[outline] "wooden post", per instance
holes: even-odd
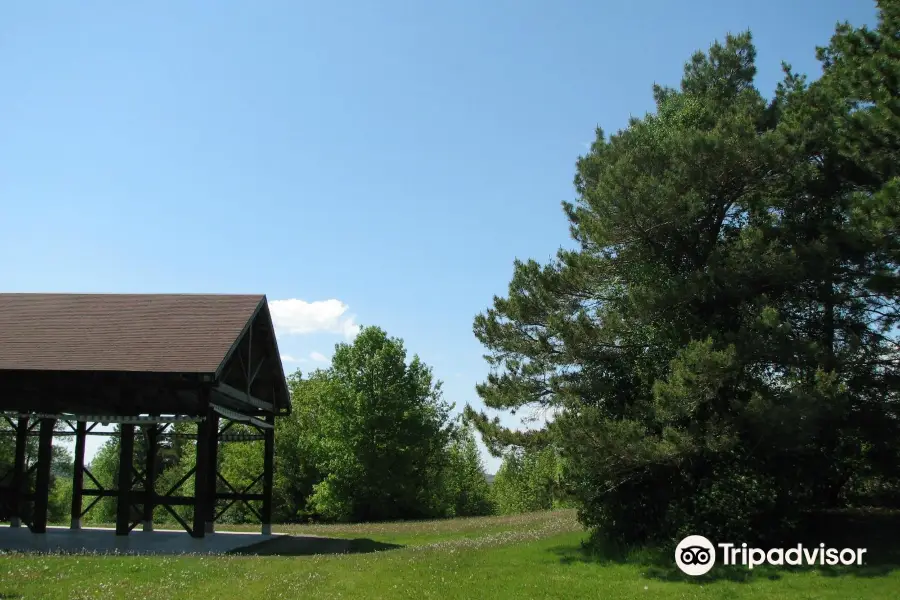
[[[207,481],[207,497],[206,504],[207,514],[205,522],[205,533],[214,533],[214,523],[216,504],[217,482],[218,450],[218,436],[219,418],[217,413],[210,409],[208,412],[207,420],[209,423],[209,435],[208,439],[209,449],[209,456],[208,457],[209,465]]]
[[[207,418],[197,424],[196,457],[194,505],[193,523],[191,535],[196,538],[201,538],[205,536],[207,514],[209,473],[210,427],[209,419]]]
[[[262,518],[262,524],[261,531],[263,535],[271,535],[272,509],[272,500],[274,467],[274,415],[270,414],[265,416],[265,421],[273,426],[264,430],[264,461],[263,484],[263,500],[261,516]]]
[[[13,514],[11,517],[11,527],[20,527],[24,510],[24,498],[26,491],[25,463],[29,422],[29,418],[20,416],[18,420],[18,425],[16,429],[16,440],[13,479]]]
[[[84,474],[84,461],[87,424],[81,420],[76,423],[76,439],[74,455],[71,512],[71,517],[70,528],[74,530],[81,529],[81,521],[83,504]]]
[[[32,532],[42,534],[46,532],[49,499],[52,456],[52,439],[56,420],[49,418],[41,418],[40,423],[37,472],[36,477],[34,511],[32,526]]]
[[[143,511],[143,531],[148,532],[153,532],[153,514],[155,506],[156,464],[157,460],[159,429],[157,425],[151,425],[146,428],[147,446],[147,451],[145,469],[145,489]]]
[[[130,530],[131,502],[131,492],[133,477],[134,425],[122,423],[120,427],[120,447],[117,500],[116,536],[127,536]]]

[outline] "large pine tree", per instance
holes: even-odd
[[[755,53],[749,33],[729,37],[688,61],[680,89],[654,87],[657,110],[608,138],[599,130],[591,151],[577,162],[577,202],[564,206],[578,250],[560,252],[552,263],[517,262],[508,295],[475,320],[475,334],[489,350],[494,373],[477,390],[489,408],[514,410],[533,405],[555,408],[556,418],[545,430],[525,434],[504,429],[497,421],[468,410],[492,451],[506,446],[556,444],[568,457],[567,481],[579,499],[583,522],[623,541],[670,540],[689,531],[720,539],[775,538],[795,523],[800,510],[837,505],[848,482],[861,473],[896,477],[898,428],[898,198],[900,2],[882,1],[878,29],[839,27],[828,48],[819,49],[824,74],[811,85],[785,66],[786,77],[770,102],[754,87]]]

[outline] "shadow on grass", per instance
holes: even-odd
[[[285,535],[227,552],[234,555],[291,556],[303,556],[314,555],[367,553],[398,549],[404,546],[393,544],[385,543],[363,538],[355,539],[346,539],[311,536],[298,536]]]
[[[641,567],[642,575],[647,578],[665,581],[685,581],[704,583],[724,580],[738,582],[780,579],[785,573],[817,571],[820,576],[833,577],[882,577],[900,569],[900,511],[840,511],[810,517],[802,532],[793,540],[780,546],[786,549],[802,544],[808,550],[818,549],[820,542],[831,548],[866,548],[862,565],[769,566],[761,565],[750,569],[743,565],[722,565],[721,549],[717,548],[717,565],[706,575],[695,577],[685,575],[676,567],[673,551],[656,548],[625,549],[612,546],[585,545],[581,547],[557,547],[550,550],[559,556],[562,564],[588,563],[595,564],[628,564]]]
[[[0,600],[17,600],[22,599],[25,597],[20,594],[9,594],[0,592]]]

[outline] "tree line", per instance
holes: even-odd
[[[331,521],[349,522],[505,514],[561,507],[559,458],[554,451],[525,452],[509,449],[491,487],[485,473],[473,426],[451,415],[452,406],[443,400],[440,381],[433,380],[431,369],[414,355],[409,361],[402,341],[375,327],[366,327],[352,344],[338,344],[331,366],[305,375],[298,371],[288,377],[292,406],[291,416],[277,419],[273,507],[274,522]],[[194,466],[196,424],[178,423],[157,443],[157,492],[163,495],[184,479],[174,495],[193,495],[194,477],[183,478]],[[262,442],[220,443],[217,469],[234,488],[242,489],[254,482],[263,469]],[[55,444],[48,517],[51,522],[67,524],[71,507],[73,458],[67,447]],[[93,477],[85,477],[85,487],[95,489],[94,478],[105,489],[115,489],[118,481],[119,441],[114,434],[102,445],[87,467]],[[84,516],[87,524],[107,524],[115,521],[116,499],[102,497]],[[220,517],[223,523],[253,523],[261,506],[252,501],[251,506],[236,503]],[[14,451],[14,436],[0,436],[0,474],[12,469]],[[138,427],[133,460],[138,467],[146,464],[148,444]],[[159,524],[178,525],[173,516],[162,507],[155,508],[154,519]],[[26,452],[28,465],[37,460],[36,438],[29,437]],[[228,433],[254,433],[248,425],[233,424]],[[190,506],[173,507],[182,519],[191,521]],[[12,433],[7,423],[2,432]]]
[[[277,522],[324,521],[369,521],[485,515],[552,508],[554,499],[539,487],[551,488],[556,477],[555,458],[543,452],[538,459],[511,450],[490,488],[472,426],[451,415],[452,406],[443,399],[440,381],[434,380],[431,369],[415,356],[409,360],[402,341],[375,327],[365,327],[353,342],[337,345],[331,366],[305,375],[298,371],[288,377],[292,404],[292,415],[276,420],[276,454],[273,495],[273,520]],[[170,431],[174,434],[159,440],[156,458],[158,476],[156,492],[167,493],[194,466],[196,424],[179,423]],[[220,443],[217,469],[234,488],[241,490],[255,481],[263,468],[262,442]],[[50,522],[68,522],[72,487],[72,456],[65,447],[56,444],[49,512]],[[118,437],[111,436],[88,464],[91,475],[106,489],[116,489],[119,451]],[[86,524],[107,524],[115,520],[116,499],[103,497],[85,515]],[[254,523],[259,506],[255,503],[232,505],[219,520],[226,523]],[[14,437],[0,437],[0,473],[12,467]],[[145,465],[149,446],[139,427],[135,442],[134,465]],[[154,521],[174,525],[176,520],[162,507],[155,508]],[[186,478],[175,495],[193,495],[193,477]],[[36,439],[29,437],[27,455],[29,464],[36,459]],[[248,425],[234,424],[228,433],[253,433]],[[173,508],[183,519],[190,521],[190,506]],[[96,487],[90,477],[85,478],[86,488]]]

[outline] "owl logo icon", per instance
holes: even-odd
[[[675,561],[680,570],[689,576],[699,576],[705,574],[711,570],[715,563],[715,547],[707,538],[697,535],[690,535],[682,540],[677,546],[675,552]]]

